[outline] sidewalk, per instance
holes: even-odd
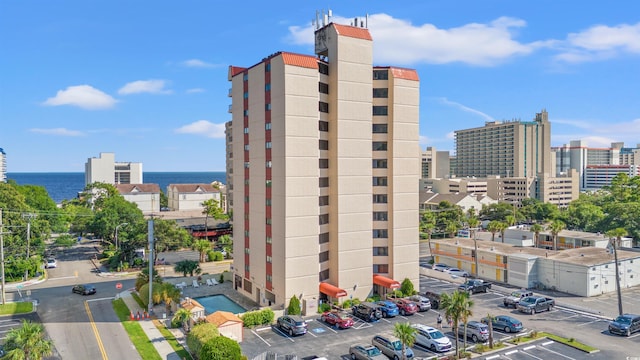
[[[171,360],[182,360],[178,355],[155,325],[151,318],[147,319],[142,319],[138,321],[145,333],[156,349],[162,359]],[[131,290],[127,290],[120,293],[120,297],[134,315],[138,313],[143,314],[144,310],[138,304],[135,299],[131,295]],[[183,334],[180,330],[179,333],[173,332],[175,337],[183,345],[185,340]]]

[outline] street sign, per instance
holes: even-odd
[[[21,284],[17,284],[19,285],[16,285],[17,290],[18,289],[22,289],[24,286]]]
[[[122,287],[122,283],[116,283],[116,289],[121,289]]]

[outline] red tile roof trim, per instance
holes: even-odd
[[[290,65],[307,68],[318,69],[317,58],[313,56],[297,54],[293,53],[283,52],[281,54],[284,62],[286,65]]]
[[[395,67],[390,67],[390,71],[392,72],[394,78],[404,79],[409,80],[415,81],[419,81],[419,77],[416,70],[412,69],[399,68]]]
[[[335,23],[331,25],[333,25],[339,35],[356,38],[372,41],[373,40],[369,31],[365,28],[356,27],[336,24]]]

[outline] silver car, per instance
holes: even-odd
[[[398,338],[391,336],[375,335],[372,340],[372,345],[378,348],[385,355],[390,359],[402,359],[402,342]],[[413,358],[414,356],[412,349],[407,346],[405,349],[405,354],[407,359]]]
[[[350,358],[353,360],[387,360],[387,357],[376,347],[372,345],[360,344],[352,345],[349,350]]]
[[[423,296],[419,295],[413,295],[409,297],[409,300],[413,301],[417,305],[420,312],[425,311],[427,311],[431,309],[431,303],[429,299]]]
[[[484,342],[488,341],[489,337],[489,330],[488,325],[482,323],[478,321],[468,321],[466,329],[466,333],[467,337],[472,339],[473,342]],[[464,337],[464,326],[465,325],[461,324],[458,329],[458,333],[459,337]]]

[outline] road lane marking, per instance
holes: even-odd
[[[87,302],[103,301],[105,300],[112,300],[115,298],[113,297],[106,297],[104,298],[91,299],[85,301]]]
[[[263,338],[253,330],[251,330],[254,335],[255,335],[261,340],[268,346],[271,347],[271,344],[269,343]]]
[[[93,318],[89,305],[88,301],[85,301],[84,303],[87,314],[89,318],[89,321],[97,341],[99,349],[102,355],[102,359],[104,360],[108,360],[108,358],[103,344],[96,325]]]
[[[74,279],[78,277],[76,276],[65,276],[63,277],[51,277],[47,278],[47,281],[57,280],[68,279]]]

